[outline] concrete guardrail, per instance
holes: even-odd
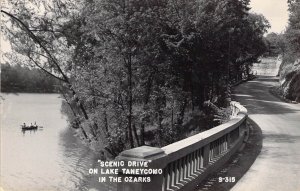
[[[161,169],[163,173],[152,175],[129,175],[137,177],[150,176],[151,180],[150,182],[132,183],[125,183],[127,182],[118,183],[118,191],[172,191],[179,190],[181,191],[194,189],[197,185],[209,175],[217,170],[228,161],[231,156],[239,149],[248,134],[248,130],[246,125],[247,113],[247,109],[242,106],[237,102],[231,102],[232,113],[230,121],[226,123],[213,128],[190,137],[161,148],[144,146],[124,151],[117,157],[117,160],[126,161],[148,161],[149,165],[148,169]],[[125,174],[120,176],[129,176]]]

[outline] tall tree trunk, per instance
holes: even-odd
[[[150,97],[151,91],[153,80],[154,71],[153,70],[147,80],[146,85],[144,101],[144,108],[148,105]],[[140,132],[141,141],[140,143],[141,145],[145,145],[145,123],[147,122],[143,121],[141,125]]]
[[[132,127],[133,127],[134,136],[136,140],[137,146],[140,146],[140,143],[139,138],[137,132],[136,126],[134,122]]]
[[[139,140],[141,140],[140,144],[143,145],[145,145],[145,125],[143,122],[141,125],[140,131],[140,135],[141,139]]]
[[[104,114],[104,120],[105,132],[108,137],[109,135],[108,121],[107,116],[106,107],[103,116]]]
[[[76,113],[73,108],[71,104],[68,100],[66,96],[65,96],[63,92],[62,93],[62,94],[64,98],[66,101],[66,102],[69,106],[71,110],[73,115],[74,115],[75,119],[76,125],[78,125],[78,126],[81,130],[85,138],[86,139],[90,141],[90,139],[88,137],[86,132],[82,126],[80,121],[79,121]]]
[[[160,109],[159,108],[158,115],[158,130],[159,136],[160,140],[159,138],[160,142],[160,145],[162,145],[162,140],[163,134],[162,136],[163,131],[162,133],[162,127],[163,115],[163,111]]]
[[[174,100],[172,104],[171,115],[171,126],[173,130],[174,128]]]
[[[128,104],[129,108],[128,117],[128,127],[129,135],[130,147],[133,148],[134,148],[134,144],[132,132],[132,106],[133,102],[132,97],[132,65],[130,55],[127,63],[128,75]]]
[[[177,119],[177,125],[182,125],[184,117],[186,107],[188,102],[187,103],[187,99],[184,99],[182,106],[181,105],[180,110],[179,117]]]

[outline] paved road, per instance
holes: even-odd
[[[248,171],[231,190],[234,191],[300,191],[300,104],[296,104],[284,103],[269,93],[268,89],[272,86],[277,83],[276,77],[268,76],[260,76],[257,79],[240,85],[235,91],[236,100],[243,104],[248,109],[249,117],[257,123],[262,130],[263,136],[263,146],[260,154]],[[269,73],[272,75],[275,73]]]

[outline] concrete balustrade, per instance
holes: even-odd
[[[118,184],[118,191],[160,191],[191,190],[196,187],[199,183],[209,175],[221,167],[239,148],[242,144],[247,131],[248,132],[246,124],[247,114],[247,110],[237,102],[231,102],[232,113],[230,121],[224,124],[174,143],[161,148],[145,146],[140,147],[124,151],[117,157],[117,160],[130,161],[149,161],[149,168],[156,168],[163,169],[163,173],[158,175],[143,175],[151,178],[151,182],[133,183],[129,183],[123,182]],[[137,177],[142,175],[133,175]],[[129,176],[127,175],[119,175],[122,176]]]

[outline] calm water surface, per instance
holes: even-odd
[[[60,113],[61,101],[58,94],[1,94],[1,172],[1,188],[5,191],[65,191],[88,190],[111,190],[111,185],[98,185],[96,176],[88,175],[88,169],[94,167],[99,156],[75,138],[72,131],[68,128],[66,118]],[[28,131],[22,133],[20,125],[24,123],[28,124],[36,122],[39,125],[44,126],[36,131]]]

